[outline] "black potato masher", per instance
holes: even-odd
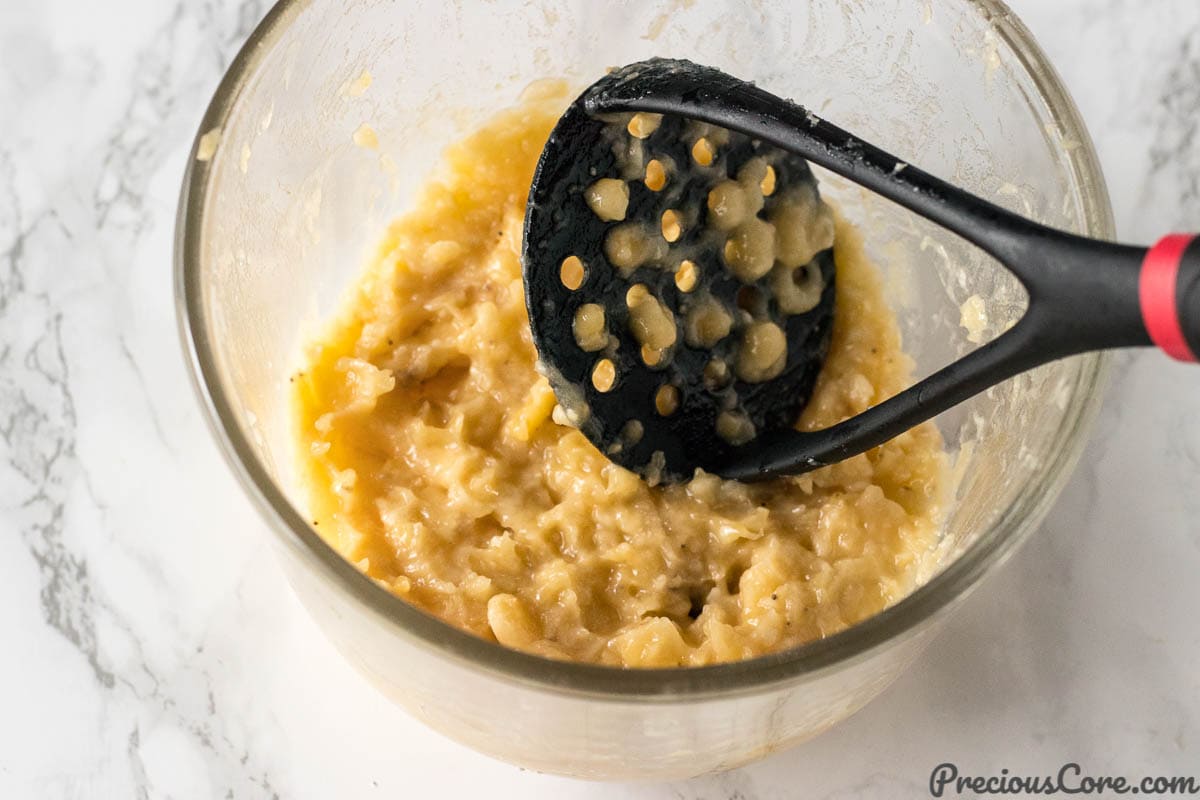
[[[866,451],[999,382],[1044,363],[1085,351],[1155,344],[1179,360],[1195,361],[1200,348],[1200,246],[1191,235],[1169,235],[1150,248],[1108,243],[1048,228],[987,202],[892,156],[794,104],[719,71],[686,61],[655,59],[614,70],[584,91],[560,118],[543,151],[529,194],[522,255],[527,306],[540,365],[558,396],[562,414],[611,459],[656,481],[688,480],[698,467],[728,478],[751,480],[807,471]],[[823,430],[800,433],[792,425],[809,397],[829,345],[835,286],[831,227],[811,212],[821,204],[809,160],[945,227],[983,249],[1016,275],[1028,293],[1028,310],[1014,326],[990,342],[867,411]]]

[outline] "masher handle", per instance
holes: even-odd
[[[639,111],[680,115],[742,132],[795,153],[897,203],[976,244],[1014,273],[1029,293],[1029,309],[1010,330],[906,390],[852,418],[817,432],[782,431],[770,441],[755,443],[721,475],[749,479],[802,472],[864,452],[1017,373],[1063,357],[1094,350],[1155,344],[1177,359],[1194,362],[1200,351],[1200,242],[1193,236],[1173,234],[1148,249],[1091,239],[1056,230],[1013,213],[930,174],[824,120],[800,106],[719,71],[687,62],[661,62],[645,65],[635,79],[612,85],[586,99],[591,113]]]
[[[1200,349],[1200,238],[1193,234],[1171,234],[1164,237],[1148,251],[1141,268],[1139,279],[1139,306],[1147,332],[1152,342],[1173,358],[1187,362],[1196,362]]]

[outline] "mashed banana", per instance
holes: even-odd
[[[546,379],[537,374],[524,301],[519,253],[525,199],[536,160],[568,96],[544,91],[448,149],[444,165],[407,216],[393,224],[339,318],[307,351],[307,365],[295,377],[301,463],[317,531],[381,586],[456,626],[509,646],[555,658],[639,667],[693,665],[748,658],[833,634],[882,610],[913,589],[917,569],[936,544],[945,459],[938,432],[926,424],[866,454],[804,476],[748,486],[701,473],[685,485],[650,487],[634,474],[610,462],[567,422]],[[862,411],[905,386],[911,369],[877,279],[852,228],[838,222],[836,255],[838,290],[832,349],[799,428],[818,429]]]

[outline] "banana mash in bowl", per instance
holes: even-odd
[[[306,362],[294,377],[299,445],[314,523],[331,545],[383,587],[465,631],[546,657],[634,667],[693,666],[753,657],[833,634],[883,609],[913,589],[922,563],[935,557],[946,472],[940,433],[927,424],[863,455],[803,476],[750,485],[699,472],[683,485],[657,485],[609,461],[568,420],[546,378],[538,372],[526,314],[519,257],[526,195],[545,138],[572,96],[563,82],[544,82],[450,148],[416,196],[412,210],[390,225],[373,261],[351,290],[339,315],[306,349]],[[909,385],[912,370],[878,273],[850,222],[837,224],[834,247],[838,286],[833,342],[814,396],[796,424],[805,429],[823,428],[862,411]]]

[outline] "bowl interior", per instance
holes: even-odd
[[[1065,98],[1046,100],[1046,78],[1027,69],[1028,54],[1011,47],[1002,10],[988,2],[913,0],[770,2],[598,4],[582,0],[548,0],[531,5],[428,2],[358,2],[286,5],[266,42],[259,44],[226,117],[206,141],[217,144],[211,159],[199,165],[200,205],[183,223],[199,230],[190,286],[200,360],[212,360],[207,390],[223,397],[232,413],[220,422],[254,454],[250,472],[268,476],[303,513],[294,478],[288,376],[299,364],[300,346],[334,310],[362,267],[389,219],[402,212],[446,144],[498,109],[516,102],[523,88],[538,78],[565,78],[581,88],[611,66],[655,56],[689,58],[755,81],[941,177],[1047,224],[1100,236],[1112,234],[1103,184],[1091,168],[1091,151]],[[956,462],[954,495],[945,526],[946,563],[989,537],[1013,537],[1044,500],[1080,437],[1079,420],[1092,405],[1100,360],[1087,356],[1045,367],[974,398],[937,420]],[[1012,325],[1024,308],[1025,296],[1016,280],[986,256],[944,231],[833,176],[822,175],[823,189],[861,229],[880,267],[919,377],[928,374]],[[980,297],[987,318],[973,337],[961,323],[963,304]],[[378,133],[379,149],[356,147],[353,133],[366,122]]]

